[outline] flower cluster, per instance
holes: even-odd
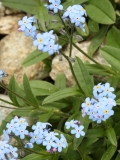
[[[17,151],[18,149],[17,148],[12,146],[9,144],[8,143],[8,142],[4,140],[5,141],[0,141],[0,160],[4,160],[8,159],[12,160],[16,160],[16,159],[18,156]]]
[[[34,18],[35,17],[29,17],[28,19],[26,15],[24,18],[23,16],[23,19],[19,21],[18,20],[18,24],[19,26],[18,31],[21,31],[25,33],[25,36],[29,37],[30,36],[33,38],[31,39],[35,39],[36,35],[36,27],[32,25],[35,21]]]
[[[85,103],[82,103],[82,110],[83,116],[86,115],[88,115],[90,119],[97,122],[97,123],[101,123],[101,122],[106,120],[115,113],[114,112],[112,109],[114,105],[115,107],[116,105],[116,103],[114,99],[116,98],[116,95],[112,93],[114,90],[114,88],[109,86],[111,85],[108,83],[103,84],[99,83],[98,85],[94,86],[93,91],[94,98],[90,99],[88,96],[85,100]]]
[[[31,136],[30,143],[32,143],[41,144],[46,147],[48,153],[49,152],[57,152],[55,151],[61,152],[62,150],[62,148],[66,148],[68,145],[67,141],[66,140],[66,139],[63,134],[60,135],[60,139],[56,136],[59,136],[59,134],[54,132],[55,131],[50,131],[50,129],[47,129],[49,125],[50,126],[52,125],[48,123],[37,122],[36,125],[33,125],[32,128],[34,131],[32,132],[30,132],[30,138]]]
[[[53,11],[54,13],[58,13],[58,10],[62,10],[63,8],[63,6],[59,4],[62,2],[59,0],[49,0],[50,5],[49,3],[49,5],[45,5],[47,9]]]
[[[67,19],[65,18],[69,18],[71,23],[72,23],[76,26],[80,28],[85,32],[84,25],[85,27],[85,20],[84,15],[87,16],[85,9],[80,5],[72,5],[74,6],[69,6],[64,13],[62,17],[64,21],[65,20]]]
[[[43,33],[43,34],[38,33],[36,37],[36,40],[33,41],[33,45],[38,47],[38,51],[39,50],[43,52],[48,52],[49,56],[50,55],[56,52],[59,53],[59,49],[63,48],[58,44],[55,43],[55,35],[53,35],[53,30],[51,30],[51,31]]]
[[[31,23],[35,22],[34,17],[29,17],[28,19],[26,15],[24,18],[23,16],[23,19],[18,22],[18,24],[20,27],[19,26],[18,31],[21,31],[25,33],[25,36],[30,37],[28,36],[32,36],[33,41],[33,45],[36,46],[37,46],[38,50],[42,51],[43,52],[48,52],[49,56],[50,55],[56,52],[59,53],[59,51],[62,47],[58,44],[56,44],[56,39],[54,33],[53,35],[53,30],[49,31],[50,32],[40,33],[36,34],[36,27],[31,25],[33,24]]]
[[[75,135],[76,138],[80,138],[80,136],[84,136],[85,134],[84,130],[83,132],[84,127],[85,126],[81,125],[81,122],[77,120],[74,120],[74,119],[70,121],[65,123],[66,129],[70,129],[72,126],[71,134],[75,134]]]
[[[24,118],[19,118],[16,116],[15,118],[10,121],[10,123],[7,123],[6,128],[8,129],[5,131],[4,132],[9,135],[12,134],[14,134],[16,136],[20,136],[20,139],[24,139],[26,134],[27,135],[28,135],[28,131],[26,129],[28,125],[28,124]]]

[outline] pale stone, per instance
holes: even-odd
[[[5,8],[2,4],[2,2],[0,2],[0,18],[5,15]]]
[[[22,14],[20,14],[16,16],[5,16],[0,18],[0,34],[10,34],[12,31],[17,30],[18,26],[18,20],[19,20],[25,15]]]
[[[16,107],[12,105],[7,103],[0,100],[0,125],[2,121],[2,120],[6,118],[5,117],[9,115],[14,109],[15,107],[16,109]],[[2,99],[6,101],[11,102],[10,98],[6,95],[4,95],[0,94],[0,99]],[[4,108],[7,107],[9,108]],[[13,109],[12,110],[12,108],[13,108]]]
[[[69,67],[68,61],[63,57],[62,56],[62,61],[59,61],[59,55],[55,56],[52,62],[52,69],[50,73],[51,78],[54,80],[56,79],[57,74],[62,73],[64,73],[66,77],[68,87],[69,86],[74,85],[75,83],[74,79],[71,73],[71,71]],[[91,61],[80,52],[73,46],[72,51],[72,58],[75,58],[75,56],[79,57],[83,62],[88,61],[91,63],[94,63]],[[78,47],[82,49],[83,51],[87,53],[88,51],[88,46],[89,46],[91,42],[85,42],[81,43],[77,43]],[[96,55],[95,53],[94,59],[100,63],[104,64],[108,64],[107,63],[99,52]],[[69,54],[69,45],[66,50],[65,49],[64,54],[68,56]]]
[[[43,62],[40,62],[28,67],[22,67],[22,65],[21,65],[23,61],[30,53],[36,49],[37,48],[33,46],[33,42],[31,37],[25,37],[24,33],[20,32],[19,32],[16,30],[15,29],[12,33],[2,39],[0,43],[0,69],[2,69],[6,72],[5,73],[9,74],[9,76],[4,78],[3,79],[3,83],[7,86],[12,75],[14,75],[16,80],[19,84],[23,82],[22,81],[24,73],[26,73],[29,79],[34,79],[38,73],[40,71],[44,70],[44,66]]]

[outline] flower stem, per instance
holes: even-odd
[[[64,53],[60,51],[63,56],[65,57],[68,62],[73,76],[76,82],[76,83],[80,90],[81,92],[81,88],[79,84],[75,74],[71,63],[68,58]]]
[[[73,42],[73,46],[76,48],[83,54],[92,61],[98,65],[103,69],[104,69],[110,73],[115,75],[116,73],[112,70],[108,68],[106,68],[106,67],[102,65],[92,58],[86,53],[82,50]]]

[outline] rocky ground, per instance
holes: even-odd
[[[3,83],[7,86],[12,75],[14,75],[17,82],[20,84],[22,83],[23,74],[26,73],[29,79],[38,79],[36,78],[42,79],[48,77],[49,75],[51,79],[55,80],[56,77],[58,73],[64,73],[66,77],[67,82],[67,86],[71,86],[75,83],[70,70],[68,64],[64,58],[60,62],[59,59],[59,55],[57,55],[53,58],[52,63],[52,69],[48,76],[48,74],[44,73],[44,64],[43,62],[39,62],[33,65],[28,67],[24,67],[21,65],[23,60],[33,51],[36,49],[32,44],[32,39],[24,36],[24,33],[18,32],[18,20],[19,20],[26,14],[23,12],[14,10],[3,6],[1,2],[0,3],[0,69],[3,69],[7,74],[8,72],[9,76],[5,78],[3,78]],[[72,53],[72,57],[78,56],[79,57],[84,61],[88,60],[83,54],[79,52],[73,47]],[[87,41],[77,45],[86,52],[91,42]],[[1,121],[6,114],[7,113],[8,114],[8,109],[6,109],[0,108],[1,112],[0,113],[0,117],[3,117],[0,119]],[[99,52],[98,53],[94,58],[98,61],[105,64],[105,62],[101,56]],[[0,95],[0,98],[8,98],[5,91],[2,89],[0,89],[0,93],[5,95],[6,96]],[[68,55],[69,53],[69,46],[65,49],[65,54]],[[4,110],[6,110],[7,111],[5,114]]]

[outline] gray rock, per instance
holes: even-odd
[[[25,37],[24,33],[19,32],[16,29],[7,36],[0,41],[0,69],[2,69],[6,72],[5,73],[9,74],[9,76],[4,78],[3,79],[3,83],[7,86],[12,75],[14,75],[16,79],[19,84],[22,83],[23,75],[25,73],[26,73],[29,79],[34,79],[38,73],[39,71],[44,70],[44,64],[41,62],[38,63],[34,65],[27,67],[22,67],[21,63],[30,53],[36,49],[37,48],[33,46],[33,43],[31,37]]]
[[[75,82],[70,70],[69,65],[66,59],[65,60],[64,56],[62,61],[59,61],[59,55],[55,56],[55,57],[52,62],[52,69],[50,73],[51,78],[54,80],[56,79],[57,74],[62,73],[64,73],[66,77],[67,82],[67,86],[71,86],[75,84]],[[72,58],[75,58],[75,56],[79,57],[83,62],[88,61],[91,63],[94,63],[91,61],[80,52],[73,46],[72,51]],[[77,44],[83,51],[87,53],[88,51],[88,47],[90,44],[90,42],[84,42],[79,44],[78,42]],[[107,64],[107,63],[99,52],[96,55],[95,53],[94,59],[100,63]],[[65,49],[64,54],[68,56],[69,54],[69,45],[66,50]]]
[[[21,14],[18,14],[20,15],[12,16],[5,16],[0,18],[0,34],[10,34],[12,31],[17,30],[18,26],[18,20],[19,20],[25,15]]]

